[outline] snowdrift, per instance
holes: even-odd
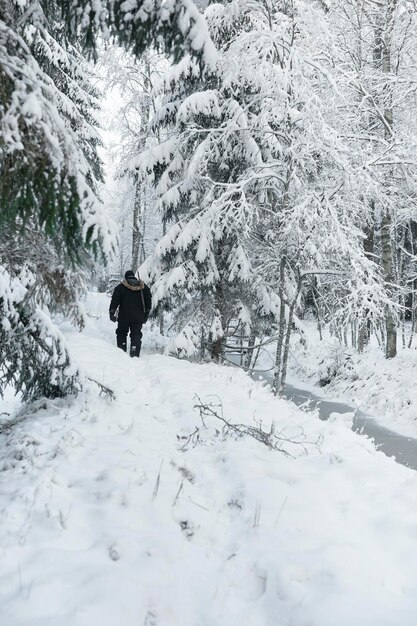
[[[94,385],[76,399],[39,402],[20,411],[12,428],[3,427],[0,437],[0,552],[0,624],[7,626],[235,626],[394,626],[415,626],[417,610],[417,475],[376,451],[370,441],[353,433],[342,422],[324,423],[311,413],[303,413],[286,401],[276,399],[258,383],[249,380],[241,371],[213,365],[198,365],[146,352],[141,360],[132,360],[99,335],[108,322],[100,321],[82,335],[69,335],[70,345],[86,374],[114,390],[117,399],[111,401]],[[280,452],[247,435],[241,436],[199,406],[209,406],[227,421],[263,430],[280,441]]]

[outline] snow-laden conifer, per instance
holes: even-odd
[[[198,59],[200,68],[214,60],[214,49],[195,6],[188,0],[178,0],[170,4],[141,2],[136,3],[38,2],[23,3],[6,0],[0,4],[0,123],[1,127],[0,208],[0,262],[2,277],[0,298],[2,386],[10,382],[28,398],[40,395],[60,395],[79,388],[76,369],[72,365],[61,336],[51,321],[51,314],[63,313],[81,321],[77,303],[80,287],[79,273],[91,254],[104,260],[113,253],[115,241],[114,228],[103,211],[98,192],[101,175],[101,165],[97,155],[98,137],[95,117],[98,101],[91,84],[91,76],[78,44],[82,39],[86,49],[95,50],[95,35],[119,35],[120,42],[137,54],[141,53],[153,38],[177,59],[187,50]]]
[[[189,338],[207,335],[215,351],[239,323],[249,335],[263,317],[271,332],[278,327],[280,336],[277,357],[277,371],[285,366],[291,329],[302,292],[314,276],[333,275],[333,286],[350,283],[348,311],[342,297],[337,300],[338,311],[346,324],[362,311],[380,312],[387,299],[377,270],[363,253],[361,225],[365,219],[359,192],[368,181],[351,160],[346,143],[341,140],[333,116],[338,103],[336,84],[321,56],[327,34],[326,14],[311,2],[269,5],[262,2],[234,2],[209,5],[205,14],[213,38],[220,50],[216,70],[200,84],[194,60],[187,58],[169,73],[162,88],[165,98],[154,119],[154,125],[165,130],[162,141],[136,161],[144,172],[151,172],[166,219],[171,225],[158,245],[148,270],[155,282],[155,302],[170,300],[177,308],[178,329]],[[375,307],[367,307],[367,297],[359,294],[373,292]],[[197,350],[198,343],[188,342],[188,351]],[[361,289],[366,277],[368,289]]]
[[[196,63],[190,56],[169,71],[160,90],[166,95],[152,122],[162,138],[158,146],[150,148],[136,162],[143,172],[152,175],[168,231],[156,247],[154,260],[148,268],[154,287],[155,306],[169,299],[176,312],[180,336],[175,342],[175,347],[181,346],[181,353],[192,353],[201,347],[209,349],[214,358],[218,358],[223,340],[235,330],[254,326],[260,314],[270,315],[276,307],[277,297],[261,298],[268,289],[253,270],[249,249],[250,234],[257,216],[256,194],[257,178],[253,174],[262,161],[260,138],[252,121],[250,108],[246,107],[246,84],[228,84],[228,73],[231,68],[227,54],[231,41],[231,31],[222,41],[219,31],[235,11],[239,13],[232,33],[242,35],[242,13],[247,13],[247,6],[229,5],[215,5],[208,8],[206,15],[212,37],[221,50],[215,70],[201,84]],[[217,21],[211,17],[215,11],[223,11],[226,19]],[[195,343],[189,339],[199,337]]]

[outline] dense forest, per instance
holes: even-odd
[[[416,155],[416,4],[408,0],[249,0],[195,3],[188,0],[122,3],[1,1],[0,5],[1,141],[0,331],[2,387],[11,382],[26,398],[67,393],[80,387],[77,369],[53,320],[58,315],[68,316],[78,325],[84,324],[79,303],[92,276],[111,277],[122,261],[144,276],[153,289],[153,319],[168,333],[164,320],[168,315],[172,354],[221,362],[229,345],[245,342],[244,368],[251,370],[261,345],[275,341],[274,391],[281,392],[285,384],[291,335],[308,310],[315,318],[320,334],[325,327],[342,343],[362,352],[374,336],[386,358],[396,357],[398,344],[411,345],[416,325],[417,162]],[[118,178],[123,189],[122,211],[112,215],[100,199],[103,184],[98,117],[102,96],[93,65],[98,62],[106,89],[117,88],[123,97],[123,111],[119,117]]]

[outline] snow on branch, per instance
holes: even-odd
[[[18,278],[9,274],[5,267],[0,265],[0,393],[1,396],[7,384],[13,383],[16,390],[21,392],[24,400],[44,396],[59,396],[79,390],[80,386],[80,376],[76,367],[72,362],[62,335],[52,322],[48,314],[32,301],[33,297]]]
[[[186,52],[200,60],[203,67],[209,68],[214,66],[217,54],[204,19],[192,0],[131,0],[116,3],[109,0],[75,0],[71,2],[59,0],[63,15],[74,36],[81,32],[84,46],[95,53],[97,36],[101,35],[108,41],[112,36],[138,56],[152,43],[166,50],[177,63]]]
[[[115,226],[102,210],[101,204],[90,184],[90,166],[79,144],[79,137],[62,112],[68,113],[68,102],[53,81],[41,69],[23,39],[0,21],[0,77],[3,100],[0,122],[2,139],[1,154],[5,163],[13,162],[13,172],[6,168],[0,172],[2,201],[1,221],[10,223],[20,219],[27,219],[28,212],[49,230],[58,229],[70,256],[77,256],[80,240],[87,246],[107,257],[113,255],[116,239]],[[35,151],[36,158],[28,158]]]
[[[184,100],[179,107],[177,115],[177,119],[179,122],[186,123],[195,116],[203,115],[210,117],[219,118],[221,112],[217,93],[213,90],[208,90],[206,91],[198,92],[191,94],[186,98]]]

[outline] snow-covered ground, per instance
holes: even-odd
[[[313,322],[308,322],[303,324],[305,342],[300,341],[300,336],[294,333],[290,361],[290,379],[298,384],[303,384],[322,396],[347,402],[370,413],[386,426],[403,434],[417,437],[417,348],[410,349],[399,346],[397,358],[387,360],[374,340],[362,355],[353,350],[341,346],[337,340],[325,333],[321,342]],[[328,384],[318,388],[319,381],[328,379]]]
[[[105,295],[87,302],[88,327],[83,334],[67,333],[72,349],[88,376],[115,390],[115,401],[99,395],[94,384],[76,399],[41,401],[19,411],[17,424],[0,433],[0,624],[7,626],[349,626],[415,626],[417,610],[417,474],[375,451],[370,441],[353,433],[340,422],[324,423],[272,394],[238,370],[211,365],[196,365],[146,350],[141,360],[133,360],[114,347],[114,327],[107,321]],[[201,419],[197,404],[222,405],[222,415],[230,422],[264,428],[297,441],[304,440],[304,445],[281,442],[289,457],[248,436],[237,438],[224,434],[220,420],[212,415]],[[148,330],[148,346],[158,333]]]

